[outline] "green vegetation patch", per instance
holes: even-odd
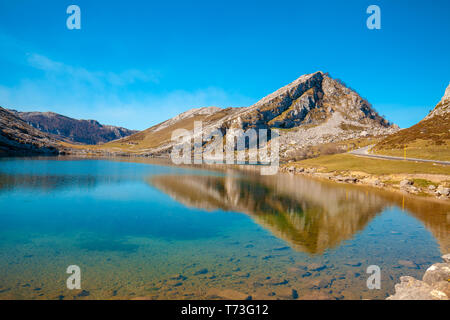
[[[333,155],[327,155],[312,159],[303,160],[295,163],[298,166],[320,168],[323,172],[346,171],[358,171],[365,172],[369,174],[379,175],[392,174],[439,174],[450,175],[450,166],[440,165],[429,163],[421,163],[409,161],[388,160],[367,158],[368,157],[361,157],[349,154],[337,154]]]

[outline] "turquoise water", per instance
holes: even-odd
[[[440,256],[448,249],[448,205],[416,200],[369,189],[353,188],[283,175],[264,177],[232,171],[216,172],[155,164],[108,160],[79,160],[67,158],[34,159],[0,159],[0,299],[193,299],[218,298],[289,299],[341,299],[384,298],[393,292],[394,284],[402,274],[420,277],[428,266],[440,260]],[[382,269],[382,285],[380,290],[368,290],[366,268],[374,263]],[[66,267],[77,264],[81,269],[81,290],[66,289]]]

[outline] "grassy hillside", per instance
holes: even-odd
[[[337,155],[322,156],[317,158],[300,161],[295,163],[298,167],[313,167],[318,168],[323,172],[335,172],[356,171],[376,175],[401,174],[439,174],[450,175],[450,166],[439,165],[435,165],[432,163],[418,163],[410,161],[387,160],[381,159],[375,159],[357,156],[349,154],[335,154]]]
[[[380,154],[399,156],[403,157],[406,149],[406,157],[439,160],[450,160],[450,113],[438,115],[426,119],[411,127],[400,131],[384,139],[373,148],[372,152]]]

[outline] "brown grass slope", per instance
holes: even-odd
[[[201,121],[203,125],[208,125],[216,123],[231,114],[239,110],[239,108],[232,108],[222,109],[214,107],[206,107],[204,108],[192,109],[173,118],[154,126],[125,138],[107,143],[98,148],[113,152],[117,151],[135,153],[144,153],[149,152],[154,155],[167,151],[171,146],[172,138],[172,133],[178,129],[194,130],[194,122]]]
[[[415,125],[409,128],[401,130],[394,134],[386,138],[380,142],[372,149],[375,153],[398,156],[404,156],[406,153],[406,157],[439,160],[450,160],[450,84],[443,98],[430,113],[427,117]]]

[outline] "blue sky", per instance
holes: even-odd
[[[118,125],[134,129],[144,129],[193,107],[210,106],[247,106],[304,74],[322,70],[343,81],[371,102],[380,113],[404,128],[420,121],[441,98],[450,80],[450,0],[418,1],[395,0],[385,1],[366,0],[326,1],[244,1],[151,1],[129,0],[106,1],[98,0],[44,1],[0,0],[0,106],[26,111],[53,111],[77,118],[94,119],[106,124]],[[81,9],[81,30],[68,30],[66,26],[66,7],[76,3]],[[366,7],[376,3],[381,9],[381,30],[369,30],[366,26]]]

